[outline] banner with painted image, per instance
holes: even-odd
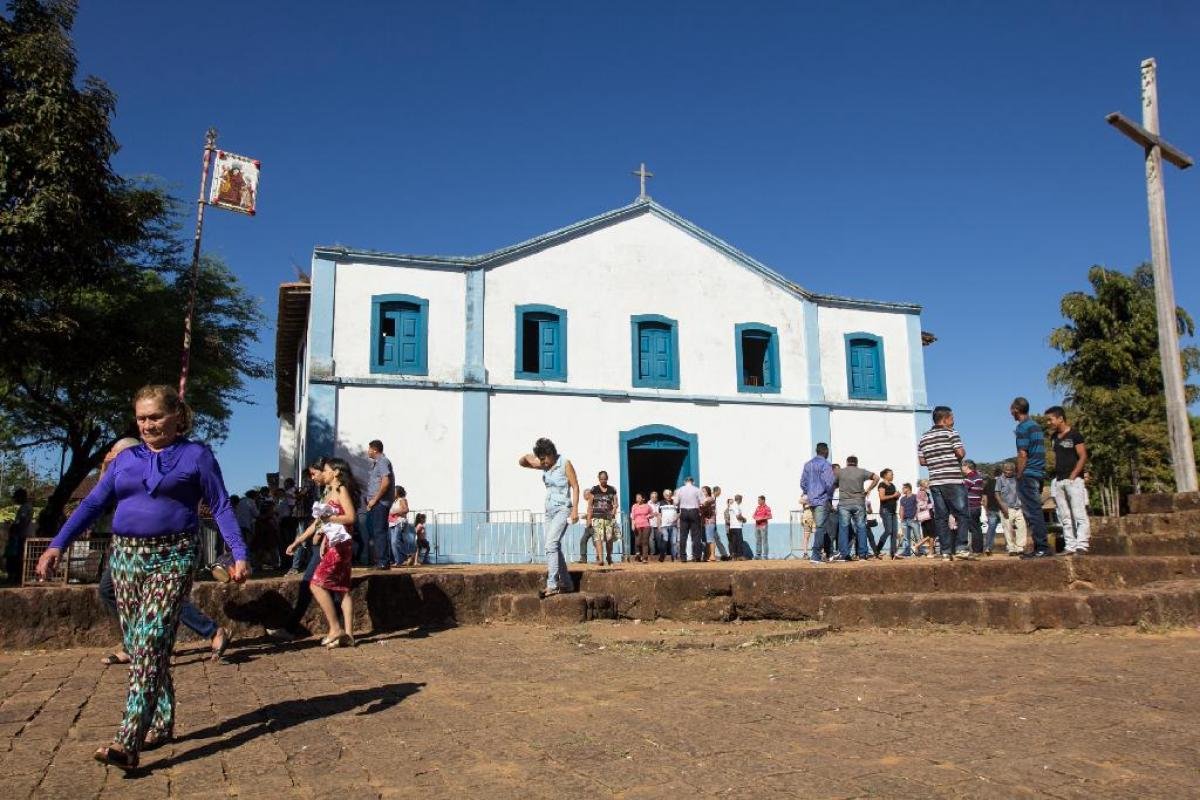
[[[212,179],[208,204],[251,215],[256,214],[257,192],[261,162],[257,160],[219,150],[215,154]]]

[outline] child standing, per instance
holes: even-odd
[[[395,498],[389,509],[387,520],[392,563],[398,566],[406,564],[411,551],[416,551],[412,544],[412,538],[408,521],[409,505],[404,487],[398,485],[395,490]]]
[[[430,547],[426,535],[426,516],[423,512],[415,515],[413,528],[415,537],[415,545],[411,554],[405,563],[406,566],[417,566],[427,560]]]
[[[772,512],[766,501],[766,497],[760,495],[753,516],[755,522],[756,544],[757,558],[764,559],[769,558],[769,547],[768,524],[772,517]]]

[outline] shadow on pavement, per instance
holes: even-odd
[[[145,775],[156,769],[176,766],[231,750],[260,736],[282,731],[300,724],[349,712],[365,705],[356,715],[373,714],[388,710],[422,689],[426,683],[402,682],[364,689],[356,689],[304,699],[297,699],[270,704],[209,727],[192,732],[175,740],[176,747],[188,741],[223,737],[182,753],[144,765],[138,772]]]

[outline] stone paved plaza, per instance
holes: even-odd
[[[1200,634],[1193,630],[1050,631],[1027,635],[944,632],[838,632],[781,624],[594,623],[569,628],[485,625],[367,637],[355,650],[325,651],[311,641],[280,648],[262,641],[238,643],[225,664],[210,664],[192,642],[182,643],[174,668],[180,701],[178,741],[144,756],[142,772],[132,778],[91,761],[91,751],[113,734],[123,697],[125,672],[99,666],[100,649],[0,654],[0,766],[6,798],[323,797],[585,798],[778,797],[1186,798],[1200,796],[1200,684],[1196,681]]]

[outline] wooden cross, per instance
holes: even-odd
[[[1194,166],[1191,158],[1162,139],[1159,130],[1155,59],[1149,58],[1141,63],[1143,118],[1141,127],[1120,113],[1108,114],[1105,120],[1144,148],[1150,234],[1161,366],[1163,374],[1172,462],[1178,492],[1197,491],[1197,478],[1190,424],[1185,397],[1179,346],[1176,309],[1168,243],[1162,164],[1164,158],[1182,170]]]
[[[653,173],[647,171],[644,161],[638,170],[630,173],[640,178],[640,190],[638,200],[644,200],[649,199],[646,189],[646,179],[654,177]]]

